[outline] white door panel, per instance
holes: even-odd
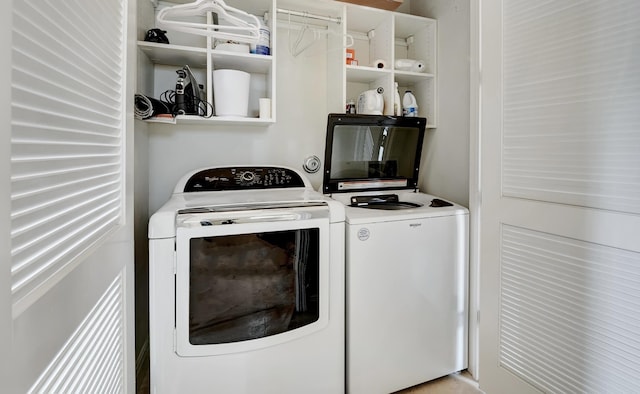
[[[1,337],[6,339],[2,360],[2,390],[8,392],[135,392],[133,328],[133,217],[132,132],[133,74],[123,72],[135,65],[135,45],[127,47],[126,42],[135,40],[135,2],[109,0],[54,4],[32,1],[10,2],[11,7],[2,16],[3,46],[12,57],[1,66],[9,94],[0,96],[7,133],[2,133],[3,159],[0,168],[2,181],[0,205],[1,260],[4,268],[0,274]],[[112,170],[98,175],[103,156],[109,156]],[[30,286],[18,288],[17,271],[30,281]],[[113,204],[97,204],[94,211],[83,209],[102,198],[108,199]],[[65,176],[46,176],[47,171],[66,172]],[[82,171],[94,175],[68,180]],[[55,228],[60,242],[49,242]],[[112,213],[108,219],[101,220],[104,213]],[[101,225],[109,229],[100,234]],[[96,92],[106,92],[108,99]],[[16,257],[28,253],[28,258]]]
[[[11,345],[11,275],[9,262],[11,258],[10,225],[11,198],[9,193],[11,181],[10,165],[10,136],[5,131],[0,138],[0,218],[0,263],[0,302],[0,347],[7,350]],[[3,130],[10,130],[11,124],[11,94],[10,89],[2,89],[0,95],[0,123]],[[0,48],[11,48],[11,22],[12,18],[10,12],[1,12],[0,17]],[[11,360],[6,350],[0,358],[0,381],[7,382],[6,387],[9,391],[14,389],[10,379],[13,372]],[[5,53],[5,61],[0,62],[0,80],[3,86],[11,86],[11,55]]]
[[[14,319],[13,326],[14,366],[20,371],[17,391],[26,392],[31,387],[36,391],[51,391],[60,379],[72,385],[74,380],[97,379],[96,384],[85,388],[90,391],[106,387],[98,384],[103,369],[110,370],[105,366],[92,370],[93,362],[103,361],[119,372],[114,378],[124,375],[126,346],[131,346],[125,334],[125,290],[131,280],[123,266],[123,262],[131,260],[130,252],[119,243],[114,246],[104,246],[98,253],[98,257],[91,258],[81,264],[35,303]],[[83,367],[77,376],[65,371],[72,370],[74,362]],[[117,356],[120,360],[109,360],[109,356]],[[110,347],[107,353],[103,355],[104,347]],[[105,360],[92,359],[104,355]]]
[[[481,137],[480,308],[480,387],[488,393],[569,392],[630,392],[640,387],[640,289],[640,244],[639,240],[640,172],[640,116],[637,110],[640,99],[639,57],[636,49],[640,42],[640,30],[635,22],[640,15],[640,5],[634,1],[606,2],[556,2],[536,3],[513,0],[484,1],[480,7],[481,33]]]

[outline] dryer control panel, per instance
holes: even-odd
[[[294,187],[305,187],[304,181],[300,175],[293,170],[287,168],[277,167],[221,167],[217,168],[212,168],[200,171],[191,176],[186,183],[183,192],[217,191],[261,189],[291,188]]]

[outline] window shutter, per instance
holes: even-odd
[[[640,214],[640,88],[640,26],[637,19],[640,12],[640,4],[637,0],[543,2],[520,0],[504,1],[504,157],[503,190],[505,196]]]
[[[32,393],[121,393],[124,386],[125,367],[123,362],[125,350],[124,325],[122,310],[124,309],[124,293],[122,276],[118,276],[72,335],[40,376],[36,382],[27,392]]]
[[[640,3],[636,0],[550,1],[502,0],[503,65],[502,196],[506,198],[487,197],[483,238],[485,265],[484,299],[500,296],[488,310],[499,311],[499,321],[492,328],[497,329],[496,364],[487,368],[517,393],[515,376],[541,392],[580,393],[636,392],[640,386],[639,370],[640,358],[640,256],[635,231],[640,211],[640,38]],[[488,197],[498,191],[489,186]],[[552,204],[537,204],[527,200],[544,201]],[[503,213],[497,201],[506,207]]]
[[[30,0],[15,2],[13,7],[12,68],[11,192],[12,292],[15,316],[17,303],[24,302],[26,296],[37,296],[40,286],[59,277],[77,262],[81,254],[119,225],[122,215],[123,172],[124,98],[125,73],[124,0],[84,0],[81,8],[73,2],[47,2]]]

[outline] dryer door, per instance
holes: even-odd
[[[262,212],[188,215],[188,219],[182,220],[178,216],[176,284],[176,352],[182,356],[196,356],[225,354],[253,350],[292,340],[322,329],[328,325],[329,225],[329,212],[325,207],[303,211]]]

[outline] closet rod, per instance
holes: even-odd
[[[306,12],[297,11],[285,9],[278,8],[276,11],[279,13],[308,18],[313,19],[321,20],[335,23],[340,24],[341,22],[341,17],[333,17],[318,15]]]

